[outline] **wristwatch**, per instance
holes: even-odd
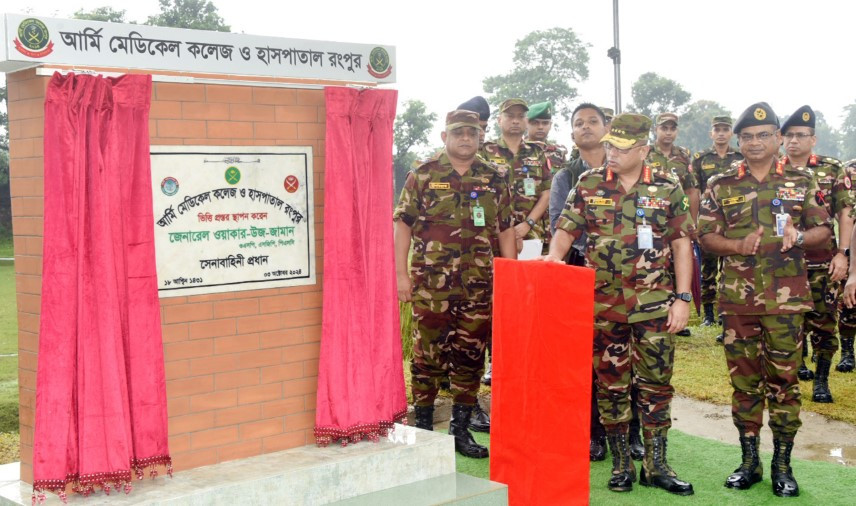
[[[530,228],[534,228],[535,226],[535,221],[532,219],[528,217],[527,217],[525,221],[530,227]]]
[[[795,239],[795,244],[797,247],[801,247],[803,245],[804,241],[804,235],[802,231],[798,231],[797,234],[796,241]]]
[[[687,292],[684,292],[680,293],[675,293],[675,295],[678,299],[683,300],[683,301],[688,303],[692,301],[692,294]]]

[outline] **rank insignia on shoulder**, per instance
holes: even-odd
[[[447,190],[451,188],[450,183],[434,182],[429,182],[429,189],[432,189]]]
[[[600,206],[614,206],[614,200],[610,198],[594,197],[588,197],[587,200],[587,204],[591,205]]]
[[[721,204],[723,206],[727,206],[734,205],[740,203],[744,203],[745,201],[745,196],[741,195],[739,196],[727,198],[722,199]]]
[[[697,152],[694,154],[694,158],[698,159],[699,157],[700,159],[700,154],[701,153]]]

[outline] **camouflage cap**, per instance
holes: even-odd
[[[674,113],[669,112],[665,112],[658,115],[656,119],[656,123],[658,126],[666,123],[670,121],[675,123],[676,127],[678,123],[678,116]]]
[[[457,107],[458,110],[472,111],[478,113],[480,121],[487,121],[490,116],[490,108],[486,99],[481,96],[475,96]]]
[[[783,134],[787,132],[788,128],[796,126],[805,126],[814,129],[816,122],[816,117],[814,112],[810,106],[804,105],[798,109],[782,123],[781,130]]]
[[[607,122],[612,120],[615,116],[613,108],[601,107],[601,111],[602,111],[607,121]]]
[[[478,113],[471,111],[459,109],[449,112],[446,117],[446,126],[445,128],[447,132],[462,127],[472,127],[481,130]]]
[[[499,112],[502,113],[512,106],[519,105],[523,107],[525,111],[529,111],[529,107],[525,100],[518,98],[512,98],[504,101],[500,104],[499,108]]]
[[[626,149],[635,145],[640,141],[646,141],[650,132],[652,121],[647,116],[636,114],[623,113],[614,118],[611,123],[609,133],[601,139],[601,142],[607,142],[620,149]]]
[[[712,119],[711,126],[714,126],[722,124],[732,126],[732,118],[729,116],[714,116]]]
[[[734,134],[739,134],[743,128],[761,125],[772,125],[779,129],[779,124],[778,117],[767,102],[758,102],[748,107],[738,118],[735,123],[733,128]]]
[[[529,109],[526,117],[530,120],[537,119],[552,119],[552,104],[549,102],[540,102],[532,105]]]

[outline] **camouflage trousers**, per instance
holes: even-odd
[[[597,399],[601,422],[608,432],[621,432],[632,420],[631,405],[631,383],[635,383],[638,390],[638,407],[643,431],[647,434],[656,429],[670,428],[671,424],[670,406],[674,390],[670,383],[673,369],[675,345],[674,336],[666,331],[666,317],[635,323],[622,323],[596,319],[594,329],[593,364],[596,374]]]
[[[838,339],[836,335],[837,313],[837,305],[840,283],[830,281],[828,266],[820,269],[808,269],[808,277],[815,309],[805,314],[805,335],[810,338],[813,350],[819,358],[831,359],[838,349]]]
[[[732,401],[732,417],[735,425],[741,433],[750,436],[758,436],[763,423],[763,413],[766,398],[770,416],[769,424],[774,436],[788,441],[793,439],[801,425],[800,416],[801,397],[797,375],[802,350],[804,317],[802,313],[778,315],[723,315],[725,357],[733,388]]]
[[[848,308],[839,300],[840,305],[839,310],[839,334],[842,339],[849,338],[856,338],[856,307],[852,308]]]
[[[448,375],[455,404],[474,405],[484,369],[486,344],[491,326],[491,302],[474,301],[450,301],[414,300],[412,305],[414,326],[413,353],[411,364],[411,388],[415,406],[433,406],[439,387],[439,381]]]
[[[702,250],[701,275],[701,296],[700,300],[702,304],[712,304],[716,302],[717,277],[719,272],[719,267],[720,257],[707,253]]]

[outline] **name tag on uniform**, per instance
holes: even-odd
[[[429,183],[429,189],[434,189],[447,190],[451,188],[450,183],[430,182]]]
[[[589,205],[602,206],[614,206],[614,200],[609,198],[595,197],[590,197],[586,200]]]
[[[533,196],[536,194],[535,181],[533,178],[525,178],[523,182],[524,184],[524,196]]]
[[[795,201],[804,201],[805,197],[805,193],[804,192],[794,188],[784,188],[777,190],[776,194],[778,198],[782,200]]]
[[[638,249],[649,249],[653,248],[653,233],[651,225],[637,225],[637,233]]]
[[[476,205],[472,207],[472,212],[474,224],[476,226],[482,227],[485,226],[485,220],[484,207]]]
[[[642,208],[651,209],[668,209],[670,204],[669,200],[664,198],[654,197],[640,196],[637,200],[637,206]]]
[[[702,164],[702,168],[707,170],[716,168],[716,165],[714,164]]]
[[[721,204],[723,206],[727,206],[734,205],[740,203],[744,203],[745,201],[745,196],[740,195],[742,196],[730,197],[732,198],[726,198],[722,199]]]

